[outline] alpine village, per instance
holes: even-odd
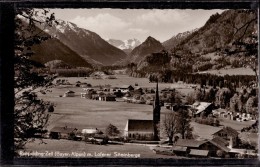
[[[49,26],[45,26],[34,20],[34,24],[27,20],[33,19],[29,13],[34,11],[18,11],[16,21],[17,27],[16,31],[17,43],[15,54],[17,61],[15,68],[15,146],[17,156],[40,157],[59,157],[132,158],[174,158],[178,159],[197,158],[258,158],[258,78],[257,49],[258,45],[257,12],[252,10],[226,10],[221,13],[216,13],[211,16],[202,27],[170,36],[168,41],[160,42],[150,35],[142,42],[135,38],[123,41],[116,39],[104,39],[94,32],[78,27],[76,24],[51,17],[47,17]],[[41,40],[20,42],[26,39],[19,37],[42,32],[36,37]]]

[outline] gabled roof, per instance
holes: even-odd
[[[208,141],[200,141],[192,139],[178,139],[177,144],[176,142],[175,146],[190,147],[196,147],[194,148],[198,147],[203,144],[207,142]]]
[[[129,119],[128,122],[128,131],[136,131],[149,132],[153,132],[154,130],[153,124],[153,120],[141,120]]]
[[[191,155],[202,156],[208,156],[209,151],[207,150],[203,150],[191,149],[189,154]]]
[[[213,134],[214,135],[220,133],[220,132],[225,133],[230,136],[235,137],[237,137],[239,133],[234,129],[230,127],[225,127],[221,129]]]
[[[64,126],[66,127],[55,127],[50,130],[50,132],[66,133],[70,133],[74,131],[78,131],[77,130],[76,128],[72,128],[68,127]]]
[[[172,149],[174,151],[186,152],[187,151],[187,147],[177,146],[173,146]]]
[[[226,140],[220,137],[216,137],[211,140],[209,142],[217,147],[222,150],[226,152],[229,152],[231,150],[225,146],[229,143],[226,141]]]
[[[195,106],[196,111],[197,110],[196,114],[199,114],[200,113],[209,107],[212,103],[204,102],[196,102],[192,105]]]

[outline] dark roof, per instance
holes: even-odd
[[[234,129],[230,127],[225,127],[220,130],[214,133],[213,135],[217,134],[221,132],[223,132],[233,137],[237,137],[239,133]]]
[[[207,142],[208,141],[199,141],[192,139],[178,139],[177,144],[176,142],[175,146],[190,147],[198,147],[203,144]]]
[[[208,156],[209,151],[207,150],[203,150],[191,149],[189,154],[191,155],[202,156]]]
[[[229,152],[231,150],[225,146],[229,143],[227,141],[220,137],[216,137],[211,140],[209,142],[217,147],[222,150],[226,152]]]
[[[55,127],[50,130],[50,132],[66,133],[70,133],[74,131],[78,131],[77,130],[76,128],[72,128],[68,127],[64,126],[66,127]]]
[[[73,91],[69,90],[64,93],[76,93]]]
[[[177,146],[173,146],[172,149],[173,151],[177,151],[186,152],[187,151],[187,147]]]
[[[141,131],[152,132],[154,131],[153,124],[153,120],[139,120],[129,119],[128,122],[128,131]]]
[[[119,88],[125,88],[126,89],[131,88],[132,90],[133,86],[129,85],[123,85]]]

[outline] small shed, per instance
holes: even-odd
[[[175,146],[175,144],[172,148],[172,150],[176,155],[185,156],[186,156],[187,152],[187,147],[179,146]]]
[[[75,92],[70,90],[69,90],[65,92],[63,96],[64,97],[74,97],[75,96]]]
[[[71,128],[66,126],[64,127],[55,127],[50,130],[50,138],[55,139],[68,139],[74,134],[78,131],[77,130],[76,128]]]

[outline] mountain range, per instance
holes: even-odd
[[[31,49],[33,49],[31,50],[37,54],[34,54],[31,59],[42,64],[48,63],[50,61],[55,60],[59,60],[73,67],[85,67],[92,68],[92,65],[86,61],[74,51],[64,44],[59,40],[55,38],[51,38],[46,41],[44,41],[41,43],[37,45],[33,45]],[[37,28],[36,32],[41,32],[41,36],[50,37],[50,35],[43,31]]]
[[[122,50],[126,53],[128,54],[131,53],[132,50],[136,47],[142,43],[137,39],[134,38],[134,39],[123,40],[122,42],[122,40],[112,39],[107,40],[107,42],[116,47]]]
[[[188,31],[182,32],[184,33],[179,33],[171,38],[162,43],[162,44],[165,48],[165,49],[169,50],[175,47],[183,40],[188,36],[193,33],[197,31],[199,29],[193,29],[195,30]]]
[[[81,28],[74,24],[66,21],[58,20],[58,25],[50,27],[44,30],[45,35],[51,35],[52,39],[42,43],[41,45],[38,45],[33,48],[39,55],[33,57],[40,62],[43,63],[54,60],[61,60],[67,64],[74,66],[83,66],[90,67],[91,65],[96,66],[119,65],[130,63],[132,62],[137,64],[149,55],[155,52],[159,52],[163,50],[167,50],[173,52],[180,51],[184,51],[191,54],[204,55],[209,53],[213,53],[229,45],[237,38],[243,35],[243,29],[247,29],[246,38],[255,28],[257,24],[252,24],[247,27],[242,27],[245,23],[249,21],[255,16],[242,10],[227,10],[220,14],[217,13],[211,16],[205,24],[201,28],[177,34],[168,40],[162,43],[150,36],[142,43],[136,39],[123,40],[110,39],[107,41],[103,39],[97,34],[91,31]]]
[[[164,49],[163,45],[157,40],[154,38],[150,36],[145,40],[145,41],[135,48],[132,51],[128,57],[128,61],[131,62],[138,63],[140,61],[148,55],[155,52],[158,52]]]
[[[88,30],[81,28],[77,27],[77,25],[70,22],[62,21],[63,20],[58,20],[58,25],[56,26],[49,27],[44,31],[46,32],[54,37],[66,45],[83,58],[88,62],[95,65],[95,64],[100,65],[111,65],[117,61],[122,60],[127,56],[123,51],[111,45],[97,34]]]
[[[254,13],[247,10],[227,10],[220,14],[217,13],[211,16],[205,24],[205,25],[198,29],[187,32],[181,33],[164,42],[163,45],[167,49],[169,53],[174,53],[168,65],[167,69],[178,69],[182,71],[186,69],[190,69],[190,71],[197,71],[195,70],[204,71],[210,69],[216,69],[223,68],[228,65],[232,66],[233,59],[240,59],[234,55],[231,60],[230,57],[225,58],[224,54],[225,50],[231,47],[234,42],[238,39],[244,40],[251,36],[255,32],[257,32],[257,21],[256,16]],[[137,70],[143,69],[147,73],[149,68],[154,64],[149,64],[146,59],[137,64]],[[228,62],[226,63],[220,63],[219,54],[224,60],[221,62]],[[246,23],[250,23],[247,27]]]

